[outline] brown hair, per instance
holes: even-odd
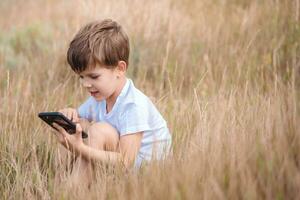
[[[79,73],[91,66],[95,66],[97,63],[107,68],[112,68],[116,67],[119,61],[125,61],[128,67],[129,49],[129,42],[128,37],[120,25],[116,22],[110,19],[106,19],[102,21],[96,21],[89,23],[82,27],[71,42],[67,54],[67,60],[72,69],[77,73]]]

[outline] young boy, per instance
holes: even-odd
[[[72,135],[68,134],[65,130],[56,124],[55,125],[59,131],[56,134],[59,142],[78,157],[80,161],[80,166],[79,173],[84,174],[88,169],[89,164],[94,160],[113,165],[122,163],[127,167],[135,166],[140,167],[143,162],[147,162],[153,159],[162,159],[169,153],[171,142],[171,137],[166,122],[150,100],[141,91],[136,88],[131,80],[126,77],[126,71],[128,67],[129,49],[129,42],[126,34],[117,22],[108,19],[106,20],[93,22],[86,25],[79,31],[71,42],[68,50],[67,57],[68,62],[72,69],[79,75],[81,83],[91,95],[78,109],[68,108],[59,111],[77,124],[76,129],[76,134]],[[82,129],[89,134],[87,139],[82,139],[81,134]]]

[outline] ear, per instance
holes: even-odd
[[[122,76],[126,73],[127,69],[127,65],[125,61],[119,61],[117,67],[117,72],[119,76]]]

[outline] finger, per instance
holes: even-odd
[[[72,112],[73,111],[69,110],[67,112],[67,118],[71,120],[72,120]]]
[[[64,109],[58,111],[60,112],[60,113],[66,116],[66,110]]]
[[[78,124],[77,122],[76,127],[76,132],[81,133],[82,132],[82,128],[79,122]]]
[[[57,133],[55,134],[58,136],[59,142],[63,145],[68,149],[69,149],[69,147],[67,135],[68,135],[66,131],[62,127],[55,123],[53,123],[53,126],[58,129]]]
[[[61,133],[57,131],[53,131],[59,142],[62,143],[64,142],[64,137]]]
[[[74,110],[72,113],[72,121],[76,123],[79,122],[78,117],[78,115],[76,111]]]
[[[67,133],[64,128],[63,128],[56,123],[51,124],[54,126],[52,127],[55,127],[58,131],[59,133],[63,135],[63,137],[67,137]]]
[[[77,136],[80,137],[78,136],[82,137],[82,128],[80,124],[78,122],[76,125],[76,136]]]
[[[57,130],[53,130],[53,132],[57,138],[60,143],[63,143],[65,141],[65,137],[64,137],[63,133],[61,133],[59,129],[58,130],[59,126],[58,128],[56,123],[55,125],[53,125],[56,129]]]

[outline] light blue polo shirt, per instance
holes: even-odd
[[[78,109],[79,116],[90,121],[102,122],[106,122],[113,126],[118,132],[120,136],[139,132],[143,132],[143,136],[140,149],[135,162],[135,167],[140,167],[142,163],[154,159],[159,160],[164,158],[169,154],[171,146],[171,137],[166,122],[149,98],[136,88],[131,80],[127,79],[125,84],[112,109],[109,113],[106,113],[106,100],[96,101],[91,95]]]

